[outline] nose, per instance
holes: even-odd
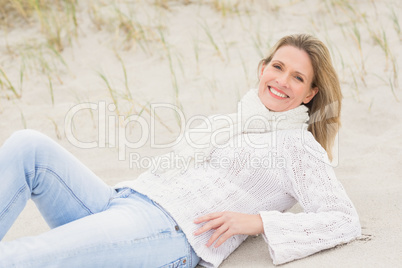
[[[277,84],[281,87],[286,88],[290,87],[289,86],[289,78],[290,78],[289,74],[288,74],[284,72],[280,74],[279,73],[276,79]]]

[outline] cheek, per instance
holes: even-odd
[[[272,79],[272,73],[271,71],[266,69],[261,75],[260,77],[260,81],[265,80],[263,81],[268,81]]]
[[[261,90],[263,90],[265,87],[267,83],[266,75],[265,77],[264,75],[260,78],[258,86],[260,89]]]
[[[301,100],[302,100],[307,96],[309,92],[309,88],[308,88],[303,85],[299,85],[295,87],[294,86],[294,91],[293,91],[295,95],[295,98]]]

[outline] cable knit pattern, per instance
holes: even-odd
[[[118,184],[115,188],[128,187],[148,196],[169,212],[183,230],[196,253],[202,260],[200,264],[207,267],[218,267],[246,238],[245,234],[233,236],[217,248],[205,246],[214,230],[211,230],[198,236],[192,234],[202,225],[192,223],[195,218],[212,212],[227,211],[261,215],[264,227],[264,237],[274,264],[280,264],[310,255],[319,251],[350,241],[361,234],[359,219],[355,209],[335,175],[324,150],[306,129],[294,129],[292,130],[279,130],[274,132],[241,134],[242,140],[248,138],[254,144],[267,144],[267,148],[257,148],[244,141],[241,146],[212,149],[209,160],[200,166],[188,169],[184,174],[180,173],[172,179],[160,174],[145,172],[136,179]],[[300,203],[305,212],[295,214],[284,212],[293,206],[296,202]]]

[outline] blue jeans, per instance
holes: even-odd
[[[29,197],[33,200],[46,221],[52,229],[35,237],[26,237],[7,242],[0,242],[0,267],[148,267],[195,267],[200,260],[189,244],[184,234],[170,215],[156,203],[145,196],[131,189],[125,188],[116,190],[106,184],[68,152],[51,139],[35,131],[23,130],[15,133],[4,143],[0,150],[0,240],[2,239],[26,204]]]

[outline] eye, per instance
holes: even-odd
[[[294,77],[301,82],[304,82],[303,78],[299,76]]]
[[[283,69],[282,68],[280,65],[276,64],[274,64],[273,67],[279,70]]]

